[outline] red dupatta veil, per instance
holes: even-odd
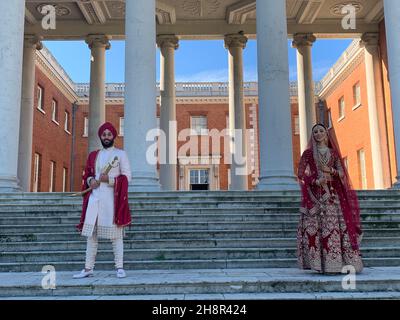
[[[335,192],[338,196],[343,215],[345,221],[350,242],[354,250],[359,250],[358,236],[362,234],[360,218],[360,210],[357,195],[351,184],[348,173],[341,156],[334,132],[329,132],[323,124],[316,124],[312,130],[317,126],[324,127],[327,134],[327,145],[331,150],[331,154],[334,158],[335,162],[339,161],[343,170],[343,176],[339,177],[338,175],[334,176],[331,185]],[[318,161],[317,145],[312,132],[311,137],[307,147],[302,156],[299,167],[298,176],[302,193],[302,206],[310,210],[318,205],[313,199],[315,194],[323,188],[316,185],[315,181],[324,175]]]

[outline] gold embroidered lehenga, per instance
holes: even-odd
[[[328,135],[328,146],[319,150],[312,136],[308,147],[302,155],[299,166],[298,176],[302,192],[302,202],[300,210],[300,219],[297,234],[297,250],[298,264],[301,269],[311,269],[323,273],[341,273],[344,266],[352,265],[356,272],[362,272],[363,266],[359,245],[361,238],[360,212],[356,193],[351,187],[347,173],[340,156],[340,152],[335,143],[326,131]],[[327,182],[321,185],[318,179],[323,176]],[[321,169],[325,167],[330,168],[331,173],[326,173]]]

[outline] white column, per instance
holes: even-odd
[[[178,47],[179,39],[173,35],[161,35],[157,37],[157,44],[160,49],[160,119],[160,129],[165,133],[166,141],[166,146],[160,146],[165,152],[165,158],[167,163],[160,163],[160,182],[162,190],[170,190],[175,191],[177,188],[177,168],[176,164],[177,160],[177,148],[176,115],[175,86],[175,70],[174,57],[175,51]]]
[[[229,126],[230,136],[232,140],[230,144],[232,159],[230,174],[231,172],[231,190],[248,190],[247,160],[246,120],[243,87],[243,51],[247,42],[247,37],[240,34],[231,34],[225,36],[225,46],[228,50],[229,54]]]
[[[11,5],[9,1],[0,1],[0,10],[2,17],[0,32],[0,87],[2,91],[0,95],[0,117],[2,121],[0,128],[0,192],[11,192],[19,190],[17,174],[18,166],[18,157],[19,135],[17,131],[20,125],[22,69],[23,57],[25,0],[14,0]]]
[[[131,163],[132,173],[132,178],[130,186],[130,190],[135,191],[156,191],[161,189],[158,180],[156,172],[156,164],[150,163],[146,157],[148,149],[155,144],[155,140],[150,141],[146,141],[146,137],[150,130],[157,128],[156,117],[156,35],[155,12],[155,0],[148,0],[144,1],[126,1],[126,16],[125,20],[126,48],[125,80],[126,84],[125,95],[125,130],[124,145]]]
[[[36,50],[41,50],[43,46],[39,37],[32,35],[28,36],[25,36],[23,56],[22,88],[21,109],[19,133],[19,143],[18,166],[18,177],[21,187],[24,192],[30,192],[31,176],[32,148],[33,128],[34,97],[35,87],[35,60]]]
[[[261,190],[298,190],[298,184],[293,172],[293,162],[291,116],[290,108],[288,55],[286,5],[285,1],[274,1],[256,0],[257,44],[258,76],[259,108],[260,156],[260,179],[256,189]]]
[[[88,151],[90,152],[101,148],[101,143],[98,136],[98,129],[105,121],[105,51],[111,47],[107,36],[103,35],[89,35],[86,40],[86,42],[91,50],[91,59],[90,82],[89,105]]]
[[[388,55],[389,73],[391,94],[392,102],[393,122],[395,139],[396,149],[397,182],[395,183],[394,187],[400,189],[400,85],[400,43],[399,39],[400,31],[400,8],[398,0],[384,0],[384,8],[385,16],[386,32]]]
[[[380,133],[378,113],[376,79],[377,75],[376,73],[379,69],[380,60],[379,53],[379,33],[367,33],[362,36],[361,43],[365,48],[365,53],[366,79],[367,86],[368,108],[369,121],[371,145],[371,150],[373,167],[374,181],[374,189],[384,189],[384,183],[383,168]]]
[[[292,46],[297,49],[297,68],[298,90],[298,103],[299,113],[300,135],[300,142],[301,154],[306,148],[311,134],[311,130],[316,121],[315,96],[312,67],[312,44],[316,41],[316,37],[312,34],[295,34],[293,38]]]

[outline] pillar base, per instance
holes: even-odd
[[[397,182],[394,183],[391,189],[400,190],[400,177],[397,177]]]
[[[267,176],[260,176],[259,181],[255,189],[259,191],[299,191],[300,188],[295,176],[291,175],[269,175]]]
[[[152,174],[151,173],[137,172],[132,172],[132,179],[129,185],[129,192],[153,192],[161,191],[161,186],[159,182],[159,179]]]
[[[17,177],[13,176],[0,176],[0,192],[3,193],[7,193],[22,192],[22,190],[20,186],[19,185],[19,181]]]

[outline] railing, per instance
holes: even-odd
[[[175,84],[177,98],[178,97],[225,97],[229,96],[229,84],[226,82],[179,82]],[[106,97],[109,98],[115,97],[116,98],[123,98],[125,91],[125,84],[121,83],[109,83],[105,85]],[[245,96],[252,96],[254,97],[258,96],[258,82],[245,82],[243,85]],[[89,97],[90,85],[86,83],[79,83],[75,85],[76,91],[79,97]],[[292,81],[289,88],[291,96],[297,96],[297,81]],[[321,90],[321,83],[315,83],[315,89],[316,93]],[[160,85],[156,84],[157,95],[160,95]]]

